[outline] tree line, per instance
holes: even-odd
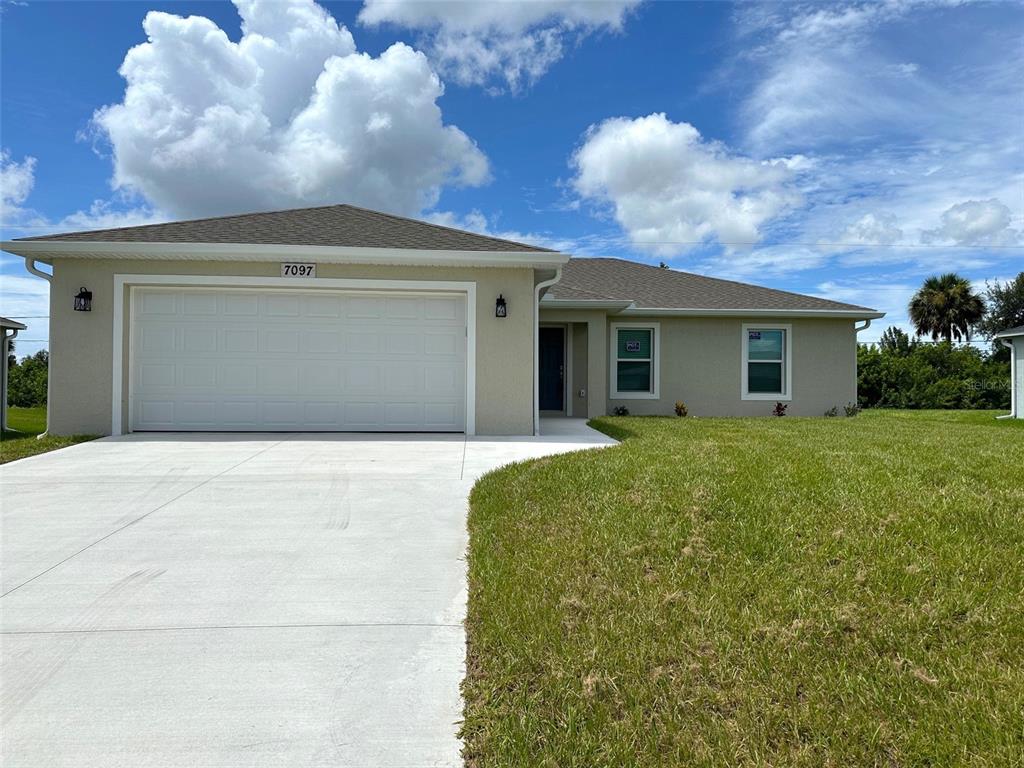
[[[987,348],[956,346],[954,342],[969,341],[975,336],[990,339],[1001,330],[1024,325],[1024,271],[1008,282],[988,284],[984,296],[975,291],[969,281],[954,273],[929,277],[909,301],[908,312],[917,336],[915,338],[893,325],[885,331],[878,343],[858,347],[858,400],[862,407],[966,409],[1007,409],[1010,403],[1009,350],[994,340]]]

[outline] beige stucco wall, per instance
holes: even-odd
[[[574,388],[588,390],[587,414],[590,418],[612,412],[615,407],[624,405],[635,415],[672,415],[675,401],[684,400],[692,416],[769,416],[776,401],[748,401],[741,398],[742,330],[743,323],[791,325],[792,329],[792,396],[788,409],[789,415],[819,416],[835,405],[841,414],[843,405],[856,401],[856,336],[853,320],[773,318],[724,318],[608,316],[603,311],[541,310],[541,322],[584,322],[587,335],[587,381],[580,381],[581,370],[574,366]],[[611,324],[615,322],[648,322],[660,324],[660,399],[613,399],[609,397],[611,378],[609,361]],[[574,353],[579,342],[574,336]]]
[[[660,400],[608,399],[608,410],[623,404],[634,414],[672,415],[675,400],[683,400],[692,416],[758,416],[771,414],[776,400],[746,401],[741,398],[742,326],[746,322],[762,325],[783,324],[792,326],[792,394],[787,413],[794,416],[820,416],[835,405],[842,414],[842,405],[856,401],[856,337],[853,320],[773,318],[681,318],[661,317],[643,318],[632,316],[622,319],[631,322],[658,322],[661,336]]]
[[[567,325],[572,335],[572,377],[570,397],[571,407],[571,416],[576,417],[588,417],[589,400],[588,379],[588,346],[587,325],[583,323],[571,323]]]
[[[125,307],[122,403],[123,423],[127,424],[127,335],[128,329],[127,290],[122,298],[113,296],[115,274],[159,274],[281,277],[279,263],[240,262],[59,259],[53,263],[54,276],[51,287],[50,376],[50,430],[55,434],[110,434],[112,417],[113,305],[119,299]],[[354,278],[475,282],[477,287],[476,328],[476,431],[481,435],[531,434],[533,427],[533,269],[348,265],[318,264],[318,278]],[[91,313],[73,312],[73,297],[83,285],[94,293]],[[506,319],[494,318],[494,301],[500,293],[507,299],[509,312]]]

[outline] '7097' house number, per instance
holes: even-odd
[[[316,264],[312,263],[293,263],[287,262],[281,264],[281,277],[288,277],[311,278],[316,278]]]

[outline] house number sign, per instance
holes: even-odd
[[[641,345],[639,341],[626,341],[625,345],[627,353],[639,353],[641,350]]]
[[[312,263],[296,263],[286,262],[281,264],[281,277],[316,278],[316,264]]]

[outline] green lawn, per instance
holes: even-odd
[[[0,438],[0,464],[65,447],[95,438],[93,436],[79,435],[67,437],[48,437],[39,439],[35,437],[46,430],[46,407],[27,408],[11,407],[8,410],[8,427],[10,431],[5,431]]]
[[[1024,422],[995,421],[993,413],[873,411],[852,419],[713,419],[603,418],[593,425],[624,441],[620,446],[518,464],[483,477],[472,493],[470,517],[468,647],[464,734],[467,763],[478,768],[497,766],[1021,766],[1024,752]]]

